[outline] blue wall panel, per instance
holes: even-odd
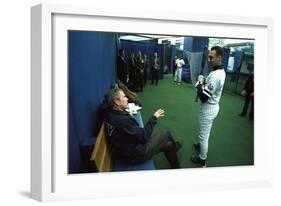
[[[227,71],[228,64],[230,53],[230,49],[226,48],[223,48],[223,53],[222,64],[225,71]]]
[[[97,122],[98,109],[111,85],[116,79],[116,36],[112,33],[79,31],[78,31],[69,31],[68,39],[69,47],[68,61],[69,63],[68,85],[69,93],[69,107],[71,107],[72,117],[69,116],[69,171],[77,171],[79,166],[80,158],[77,143],[81,145],[85,138],[96,136],[98,131]]]

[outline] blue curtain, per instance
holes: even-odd
[[[200,73],[198,74],[201,74],[205,76],[207,76],[209,74],[208,59],[209,51],[208,46],[205,46],[203,49],[202,54],[201,69]]]
[[[121,40],[121,48],[124,49],[125,53],[125,59],[127,63],[128,61],[128,59],[131,53],[135,53],[135,54],[139,51],[141,51],[142,54],[146,53],[149,61],[149,68],[147,72],[148,76],[148,79],[151,79],[151,72],[150,74],[151,63],[154,56],[154,54],[155,50],[158,54],[159,59],[160,57],[160,66],[159,79],[163,79],[163,69],[164,71],[163,64],[163,45],[155,43],[147,42],[133,41],[125,40]]]
[[[184,46],[183,47],[184,51],[192,52],[193,41],[193,37],[184,37],[184,44],[183,42]]]
[[[204,53],[205,48],[208,48],[209,40],[207,37],[184,37],[184,49],[183,47],[184,53],[184,60],[186,64],[183,68],[183,75],[182,79],[185,81],[191,81],[192,77],[190,76],[195,74],[195,79],[201,72],[204,74],[208,73],[208,69],[207,64],[202,62],[207,60],[202,58]],[[190,67],[188,63],[188,55],[193,57],[192,61],[195,66],[194,69],[195,69],[191,75]]]
[[[68,105],[71,110],[71,114],[68,118],[69,128],[68,127],[69,137],[69,171],[71,172],[80,170],[79,166],[80,158],[77,143],[80,147],[84,140],[90,137],[96,136],[98,130],[97,125],[98,109],[104,98],[106,93],[109,89],[111,84],[116,81],[116,36],[112,33],[77,31],[69,31],[68,36],[68,45],[69,51],[68,55],[69,63],[68,84],[69,94]]]
[[[205,37],[194,37],[193,40],[192,52],[195,53],[200,53],[200,58],[198,58],[197,63],[198,65],[196,73],[196,77],[200,74],[208,75],[209,73],[208,64],[207,64],[209,49],[208,51],[209,38]]]
[[[176,55],[176,45],[171,45],[170,48],[170,52],[169,65],[168,72],[171,73],[173,72],[173,66],[174,68],[173,62]]]
[[[203,53],[201,52],[197,52],[192,54],[192,62],[193,62],[191,70],[192,69],[193,69],[192,74],[193,74],[196,81],[197,81],[197,79],[201,72],[202,70],[202,74],[208,75],[209,74],[205,72],[205,66],[206,66],[205,64],[203,69],[202,67]]]
[[[193,37],[184,37],[183,48],[183,58],[186,64],[183,67],[182,76],[182,80],[188,82],[191,80],[190,64],[189,66],[188,62],[188,58],[189,58],[192,51],[193,41]]]
[[[121,47],[121,40],[118,38],[116,38],[116,42],[117,52]],[[118,55],[118,52],[117,53]]]
[[[208,47],[209,42],[209,38],[205,37],[194,37],[193,40],[192,48],[192,52],[203,52],[205,47]]]
[[[234,61],[233,72],[231,76],[231,81],[237,81],[239,77],[239,73],[241,68],[244,54],[243,51],[235,51],[234,57]]]
[[[190,68],[190,64],[189,61],[191,54],[192,53],[186,50],[184,50],[183,53],[183,59],[185,63],[184,67],[183,65],[182,76],[182,80],[186,82],[190,82],[191,78]]]
[[[69,150],[68,157],[68,172],[71,174],[76,173],[80,173],[81,171],[81,164],[80,155],[81,153],[80,148],[79,144],[80,145],[77,133],[76,134],[77,129],[74,124],[75,120],[73,118],[71,103],[69,101],[68,116],[68,127],[69,137],[68,152]]]
[[[230,49],[226,48],[223,48],[223,53],[222,64],[225,71],[226,73],[228,65],[228,64],[230,53]]]

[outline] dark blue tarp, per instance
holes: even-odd
[[[237,81],[239,77],[239,73],[241,68],[242,63],[244,54],[243,51],[241,51],[237,50],[236,52],[235,50],[234,57],[234,62],[233,71],[231,77],[231,81]]]
[[[169,63],[169,67],[168,71],[169,73],[173,73],[173,69],[174,65],[173,64],[176,54],[176,45],[171,45],[170,48],[170,54]]]
[[[225,71],[227,71],[228,64],[230,53],[230,49],[226,48],[223,48],[223,53],[222,64]]]
[[[184,37],[183,48],[183,60],[184,60],[186,64],[183,67],[182,76],[182,80],[188,82],[191,80],[190,65],[188,63],[188,58],[189,58],[192,51],[193,41],[193,37]]]
[[[209,38],[205,37],[194,37],[193,40],[192,48],[192,52],[203,52],[205,47],[209,48],[208,47],[209,42]]]
[[[191,79],[190,66],[188,63],[188,56],[191,56],[191,53],[201,53],[203,54],[205,49],[208,48],[209,40],[207,37],[184,37],[184,46],[183,50],[184,54],[184,60],[186,64],[183,68],[183,74],[182,79],[185,81],[190,81]],[[195,58],[197,59],[195,60],[199,62],[195,62],[194,63],[195,59],[193,59],[193,64],[198,65],[195,69],[195,72],[194,70],[195,76],[196,76],[201,73],[204,74],[208,71],[207,64],[202,63],[202,58]],[[200,56],[202,57],[204,55]],[[206,58],[205,61],[206,63]],[[202,67],[203,65],[203,69]]]
[[[71,110],[68,117],[69,149],[69,172],[76,172],[80,170],[79,166],[80,162],[80,153],[78,145],[81,147],[82,142],[87,138],[96,136],[99,128],[97,128],[97,121],[98,109],[104,98],[105,94],[109,89],[111,84],[116,81],[116,36],[112,33],[79,31],[69,31],[68,36],[68,96],[69,94],[68,105]]]

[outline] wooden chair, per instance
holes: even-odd
[[[96,168],[98,171],[99,172],[108,172],[112,171],[112,161],[111,156],[106,140],[106,136],[104,127],[104,123],[103,123],[100,130],[91,156],[90,161],[94,163]]]
[[[140,164],[131,165],[122,163],[118,161],[113,162],[109,148],[107,144],[105,129],[104,122],[103,122],[96,141],[90,160],[94,164],[97,171],[100,172],[122,171],[128,171],[149,170],[155,170],[155,166],[154,163],[152,159]]]

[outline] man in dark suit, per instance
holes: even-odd
[[[177,68],[176,61],[178,58],[179,57],[175,56],[173,62],[173,78],[175,76],[175,72]]]
[[[135,60],[136,74],[136,90],[137,92],[141,92],[143,91],[144,77],[144,60],[142,58],[141,52],[140,50],[137,54],[137,56]]]
[[[154,52],[154,57],[152,61],[152,66],[151,70],[152,78],[151,84],[154,84],[154,79],[157,86],[158,84],[159,73],[160,67],[160,63],[159,59],[157,55],[157,52]]]
[[[144,87],[146,85],[147,77],[147,71],[149,64],[149,62],[146,54],[144,54],[144,59],[143,57],[144,63],[144,77],[143,75],[144,81]]]
[[[128,59],[129,75],[129,86],[128,86],[131,91],[136,91],[136,72],[135,61],[135,57],[134,53],[131,53],[129,59]]]
[[[128,83],[129,73],[127,65],[124,58],[125,58],[125,51],[123,49],[119,49],[119,54],[117,58],[117,76],[120,81],[124,84],[127,85]]]
[[[247,80],[241,93],[242,97],[243,95],[245,99],[243,110],[242,113],[238,114],[241,116],[245,116],[246,115],[248,110],[249,104],[251,101],[251,109],[249,115],[249,119],[252,120],[253,120],[254,114],[253,109],[254,111],[254,76],[251,74]]]

